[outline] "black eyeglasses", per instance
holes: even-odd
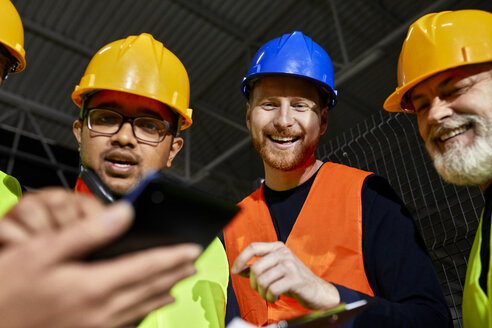
[[[170,131],[171,125],[168,121],[162,120],[152,117],[127,117],[115,111],[107,109],[92,108],[87,110],[88,128],[94,132],[109,135],[117,134],[126,121],[131,123],[133,133],[136,138],[144,142],[159,143],[163,141],[169,131]]]

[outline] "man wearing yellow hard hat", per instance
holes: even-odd
[[[398,66],[398,88],[385,100],[384,107],[387,111],[396,112],[402,111],[416,114],[420,133],[437,170],[446,181],[459,185],[473,185],[480,186],[486,199],[485,205],[469,258],[465,282],[462,308],[464,327],[492,327],[492,263],[490,251],[492,204],[492,13],[478,10],[461,10],[428,14],[419,19],[411,25],[401,51]]]
[[[81,159],[81,173],[75,187],[77,191],[90,193],[104,199],[110,195],[117,197],[128,192],[150,170],[161,171],[170,166],[174,158],[183,146],[183,140],[178,134],[192,124],[192,111],[189,107],[189,81],[187,73],[181,61],[161,43],[147,33],[113,42],[101,48],[91,60],[80,82],[72,93],[72,99],[80,109],[80,115],[73,125],[73,132],[78,142]],[[216,239],[196,262],[197,274],[179,283],[171,292],[176,301],[171,305],[154,312],[142,322],[141,327],[224,327],[226,296],[228,280],[228,264],[226,254],[220,241]]]
[[[16,179],[1,172],[0,177],[0,315],[2,327],[118,327],[125,326],[155,309],[171,302],[170,289],[175,283],[194,273],[194,262],[201,252],[198,247],[191,245],[182,245],[140,252],[127,257],[90,263],[81,262],[79,257],[114,239],[128,229],[132,222],[132,209],[123,203],[106,206],[96,199],[59,188],[49,188],[24,195],[14,207],[22,191]],[[25,66],[22,23],[18,13],[9,0],[0,0],[0,84],[4,81],[8,74],[22,70]]]
[[[0,30],[0,86],[10,73],[16,73],[22,71],[26,65],[24,45],[24,34],[23,27],[20,16],[12,3],[8,0],[2,0],[0,3],[0,20],[2,23]],[[16,203],[21,194],[21,188],[19,182],[13,177],[1,171],[0,172],[0,217],[13,205]]]

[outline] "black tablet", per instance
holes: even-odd
[[[187,186],[160,173],[154,172],[146,177],[139,185],[122,198],[132,203],[135,210],[135,219],[129,230],[116,240],[91,254],[87,260],[108,258],[127,253],[154,247],[190,242],[199,244],[205,249],[226,225],[239,211],[239,207],[233,203],[217,198],[197,189]]]

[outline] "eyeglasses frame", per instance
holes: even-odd
[[[135,138],[140,141],[149,143],[158,144],[162,142],[170,131],[174,135],[173,130],[171,126],[171,123],[166,120],[155,118],[156,117],[147,116],[129,117],[118,112],[112,109],[106,108],[101,108],[95,107],[93,108],[84,108],[84,114],[82,120],[87,118],[87,125],[90,131],[101,134],[110,136],[116,134],[120,131],[122,126],[127,122],[129,122],[132,128],[132,132]],[[91,127],[89,116],[90,111],[94,110],[106,110],[117,114],[123,118],[123,119],[118,128],[115,132],[111,133],[102,132],[94,130]],[[136,135],[134,121],[142,118],[149,118],[154,119],[158,121],[163,122],[166,127],[165,132],[162,137],[160,141],[154,141],[146,140],[141,138]]]

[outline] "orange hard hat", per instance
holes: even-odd
[[[398,87],[386,100],[383,106],[385,110],[392,112],[405,111],[414,112],[413,106],[407,99],[407,92],[424,80],[440,72],[461,66],[488,62],[492,62],[492,13],[479,10],[460,10],[428,14],[420,18],[410,26],[407,36],[403,44],[398,63]]]

